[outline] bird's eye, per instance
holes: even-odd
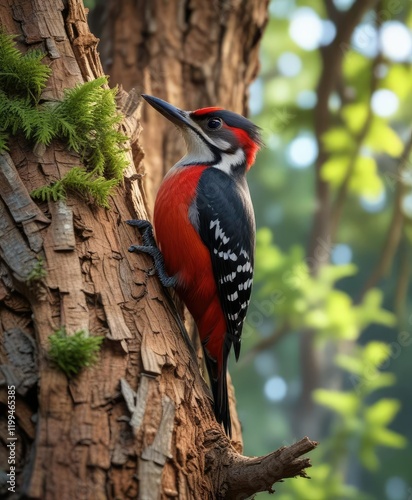
[[[216,117],[214,118],[210,118],[207,123],[207,127],[212,130],[216,130],[222,127],[222,121],[220,118],[216,118]]]

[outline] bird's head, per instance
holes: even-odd
[[[193,111],[184,111],[159,98],[143,94],[142,96],[148,103],[169,120],[176,125],[183,135],[187,148],[187,154],[177,165],[206,164],[220,168],[228,173],[241,170],[247,171],[254,163],[256,154],[262,144],[259,128],[249,120],[239,114],[216,107],[203,108]]]

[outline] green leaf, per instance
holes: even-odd
[[[412,71],[410,66],[398,64],[394,64],[389,67],[387,75],[383,79],[381,83],[382,87],[393,91],[402,100],[408,97],[412,90]]]
[[[321,174],[322,179],[328,182],[334,187],[338,187],[343,183],[347,176],[353,161],[353,165],[348,187],[350,192],[360,195],[369,196],[376,196],[382,192],[383,188],[383,182],[378,174],[376,160],[369,156],[358,156],[354,161],[348,156],[334,155],[327,160],[322,167]]]
[[[377,153],[385,153],[393,157],[398,157],[402,154],[404,146],[402,141],[398,135],[382,118],[375,117],[372,123],[365,141],[365,145],[370,147]]]
[[[327,132],[323,134],[322,139],[325,151],[332,153],[347,153],[353,151],[355,146],[355,142],[352,136],[347,128],[343,127],[337,127],[333,128],[330,128]]]
[[[367,469],[372,471],[376,470],[379,466],[379,461],[378,459],[374,448],[370,446],[366,446],[368,447],[361,447],[359,455],[362,463]]]
[[[351,264],[337,265],[325,265],[320,269],[319,276],[319,280],[328,283],[329,285],[333,285],[336,282],[344,278],[350,277],[356,275],[358,270],[355,264],[349,263]]]
[[[405,437],[395,432],[385,428],[379,428],[373,435],[374,440],[377,446],[378,445],[399,449],[403,448],[407,445],[407,441]]]
[[[391,351],[390,347],[386,343],[375,341],[371,341],[364,347],[363,352],[363,357],[364,363],[369,364],[375,367],[378,367],[389,358]]]
[[[330,183],[334,187],[339,187],[343,182],[346,176],[348,168],[350,164],[351,160],[350,156],[342,155],[333,155],[322,165],[321,172],[321,176],[322,180]]]
[[[27,274],[26,282],[28,285],[32,285],[44,279],[47,275],[47,270],[45,269],[45,265],[43,259],[39,256],[38,259],[36,263],[32,268],[28,275]]]
[[[370,70],[371,63],[370,59],[367,58],[361,54],[353,50],[348,46],[346,52],[343,62],[343,70],[346,77],[350,80],[356,80],[359,75],[369,74]]]
[[[366,121],[369,112],[369,108],[368,104],[361,102],[356,102],[358,103],[348,104],[342,108],[342,116],[346,125],[353,134],[358,134],[362,129]]]
[[[375,288],[368,291],[365,295],[361,304],[357,308],[357,314],[359,319],[360,325],[364,328],[372,323],[379,324],[390,327],[394,327],[396,324],[396,316],[391,312],[381,308],[383,300],[383,292],[376,288]]]
[[[275,246],[272,242],[273,237],[272,232],[269,228],[262,228],[257,231],[256,240],[256,259],[259,260],[259,267],[257,272],[259,280],[259,275],[265,276],[267,273],[276,269],[283,263],[284,258],[279,248]]]
[[[336,364],[340,367],[351,373],[358,375],[362,374],[364,370],[364,365],[362,360],[356,357],[350,355],[342,354],[338,354],[335,359]]]
[[[384,188],[382,180],[378,174],[376,160],[369,156],[358,156],[355,161],[353,172],[349,184],[349,190],[356,194],[372,197],[374,197],[380,194]]]
[[[355,415],[359,408],[359,401],[356,395],[350,392],[344,392],[322,389],[318,389],[313,392],[313,397],[316,402],[331,409],[342,416],[351,416]]]
[[[329,325],[329,317],[324,309],[319,308],[312,310],[305,314],[305,323],[308,328],[316,330],[321,330],[326,329]]]
[[[366,422],[372,425],[387,426],[394,418],[398,412],[400,408],[400,403],[398,400],[383,398],[378,401],[374,404],[365,409],[365,418]]]
[[[375,371],[375,372],[371,371],[371,372],[368,371],[368,367],[366,365],[364,376],[363,374],[364,379],[362,383],[359,387],[359,391],[362,391],[365,395],[370,394],[376,391],[385,387],[389,387],[393,386],[396,382],[396,377],[391,373]]]
[[[330,318],[329,335],[338,338],[348,340],[355,340],[359,334],[359,328],[357,323],[352,301],[349,295],[338,290],[332,290],[328,296],[326,306],[327,311]]]
[[[119,130],[121,115],[117,112],[115,98],[116,89],[103,88],[107,83],[107,78],[103,77],[65,91],[65,99],[59,103],[34,105],[30,97],[10,96],[0,89],[0,114],[3,120],[0,126],[0,148],[4,150],[7,146],[6,140],[8,131],[11,135],[22,134],[28,139],[47,146],[57,137],[65,139],[69,147],[80,155],[85,167],[74,167],[62,178],[50,185],[38,188],[31,193],[33,198],[38,198],[44,201],[64,199],[68,191],[83,195],[88,201],[92,197],[98,205],[109,208],[108,197],[123,178],[123,172],[128,163],[123,144],[127,139]],[[30,61],[36,60],[35,56],[30,56]],[[43,66],[38,60],[37,65]]]

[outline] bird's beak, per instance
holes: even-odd
[[[173,123],[180,128],[187,126],[191,126],[189,117],[189,113],[176,107],[165,101],[159,98],[150,95],[142,94],[142,97],[155,109]]]

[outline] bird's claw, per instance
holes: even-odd
[[[154,259],[154,267],[147,271],[148,276],[152,276],[156,273],[158,275],[159,279],[164,287],[174,287],[178,280],[173,276],[169,276],[166,271],[162,254],[157,245],[153,235],[153,229],[151,223],[146,220],[129,220],[125,221],[130,225],[138,227],[142,232],[143,245],[131,245],[128,250],[129,252],[144,253],[148,254]]]

